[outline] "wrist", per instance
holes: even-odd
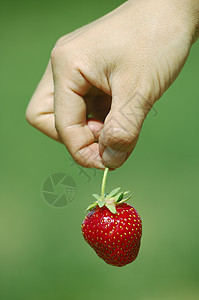
[[[175,5],[177,9],[182,11],[182,17],[183,17],[188,30],[190,35],[191,40],[191,44],[192,44],[198,39],[199,35],[199,0],[168,0],[171,1]]]

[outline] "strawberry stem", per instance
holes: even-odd
[[[105,188],[106,180],[109,169],[110,168],[106,167],[104,173],[102,181],[101,190],[101,196],[103,200],[104,198]]]

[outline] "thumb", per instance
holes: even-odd
[[[104,123],[104,126],[99,139],[99,146],[100,154],[102,157],[102,163],[106,166],[112,168],[117,168],[121,166],[127,159],[135,147],[144,121],[148,112],[149,112],[151,107],[152,107],[146,99],[140,92],[134,91],[131,90],[128,94],[122,92],[113,93],[112,98],[112,106],[110,111]]]

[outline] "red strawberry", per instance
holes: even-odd
[[[118,192],[120,188],[115,189],[110,193],[104,196],[104,188],[108,169],[106,168],[103,179],[101,196],[95,195],[93,196],[98,200],[89,206],[87,210],[91,210],[85,218],[82,225],[82,232],[85,239],[88,243],[105,262],[112,265],[120,267],[130,263],[135,260],[138,254],[140,246],[140,241],[142,233],[142,223],[140,217],[135,209],[131,206],[125,203],[130,197],[123,199],[123,196],[128,192]]]

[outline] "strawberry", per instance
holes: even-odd
[[[108,171],[106,167],[103,179],[101,197],[95,194],[93,195],[97,201],[92,204],[86,209],[90,211],[85,218],[82,224],[82,233],[86,241],[95,251],[99,257],[109,264],[120,267],[132,262],[135,260],[138,254],[140,246],[140,241],[142,233],[142,224],[141,219],[136,210],[131,206],[124,202],[130,199],[130,196],[124,200],[124,196],[129,192],[119,192],[120,188],[115,189],[108,194],[104,194],[105,184]]]

